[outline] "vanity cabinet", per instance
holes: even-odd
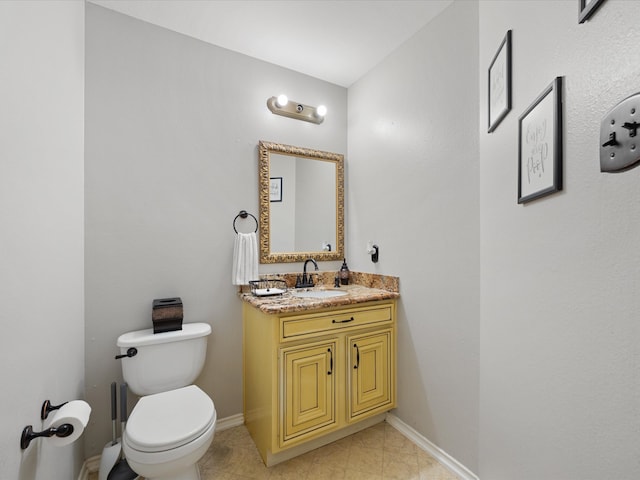
[[[347,306],[309,310],[304,312],[268,314],[245,302],[243,331],[244,409],[245,422],[266,465],[273,465],[367,427],[382,420],[386,412],[395,407],[395,354],[396,300],[382,300]]]
[[[280,349],[280,357],[282,361],[283,395],[281,399],[283,416],[282,444],[309,433],[313,433],[334,428],[336,424],[335,391],[335,380],[333,356],[337,349],[336,339],[315,344],[308,344]]]
[[[354,421],[371,411],[390,404],[393,398],[391,387],[392,367],[391,351],[392,331],[389,329],[384,331],[367,334],[348,336],[348,344],[351,348],[350,361],[348,369],[350,373],[350,382],[348,421]]]

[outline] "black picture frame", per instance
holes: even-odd
[[[561,190],[563,186],[563,140],[562,89],[563,81],[562,77],[556,77],[523,113],[519,118],[518,157],[518,203],[523,204]]]
[[[512,69],[511,62],[512,49],[511,44],[512,31],[508,30],[497,51],[492,60],[488,70],[488,133],[493,132],[511,109],[512,101],[512,94],[511,73]]]
[[[269,188],[270,202],[282,202],[282,195],[283,177],[270,177]]]
[[[578,17],[579,23],[583,23],[587,20],[594,14],[597,9],[605,0],[578,0],[579,4],[579,13]]]

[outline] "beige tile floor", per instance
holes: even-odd
[[[212,445],[199,463],[202,480],[252,480],[275,479],[308,480],[338,479],[351,480],[457,480],[457,477],[387,423],[383,422],[353,435],[303,455],[269,468],[265,467],[249,434],[244,425],[216,433]],[[98,479],[96,474],[88,480]]]

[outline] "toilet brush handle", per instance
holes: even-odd
[[[115,381],[111,383],[111,409],[112,431],[112,445],[116,445],[117,441],[117,432],[116,428],[117,416],[117,385]]]
[[[127,403],[127,384],[122,382],[121,387],[120,395],[121,405],[121,422],[124,426],[124,424],[127,420],[127,410],[128,412]],[[121,434],[123,433],[122,431]]]

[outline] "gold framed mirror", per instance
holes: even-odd
[[[344,156],[340,154],[269,142],[260,140],[259,145],[259,175],[260,263],[276,263],[301,262],[311,257],[318,261],[341,260],[344,256]]]

